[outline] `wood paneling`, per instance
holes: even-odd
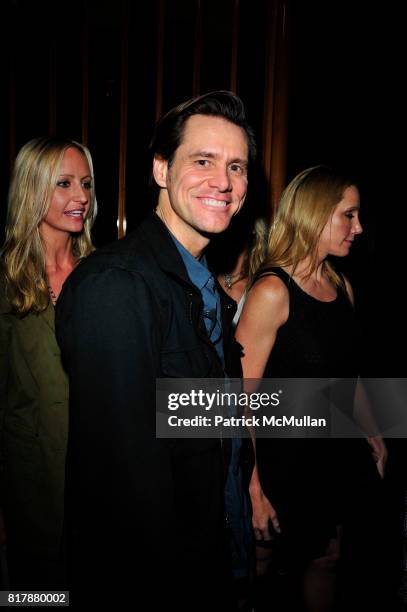
[[[262,142],[263,146],[263,168],[268,187],[267,198],[273,211],[284,188],[285,182],[286,160],[287,121],[289,64],[288,31],[288,2],[276,2],[268,6],[267,26],[268,30],[267,35],[264,109]]]
[[[122,238],[126,233],[127,224],[126,217],[126,181],[127,147],[128,99],[128,65],[129,43],[129,9],[128,0],[125,0],[123,8],[122,27],[121,69],[120,108],[120,137],[119,174],[118,207],[118,238]]]
[[[194,59],[193,76],[192,81],[193,85],[192,88],[193,96],[198,96],[201,92],[201,73],[202,51],[202,0],[196,0],[196,14],[195,27],[194,50]]]
[[[155,115],[156,121],[159,119],[162,113],[163,85],[163,76],[164,54],[164,38],[165,34],[164,29],[165,0],[158,0],[158,16],[157,39],[157,51],[156,74],[156,110]]]
[[[0,118],[7,133],[8,151],[7,167],[11,167],[18,148],[32,137],[48,133],[62,134],[82,141],[89,146],[94,159],[99,212],[95,228],[96,244],[101,245],[137,226],[150,206],[148,179],[150,163],[148,145],[156,119],[174,105],[194,95],[215,89],[231,89],[242,97],[258,138],[263,177],[268,185],[266,206],[270,210],[277,200],[285,181],[288,77],[289,73],[288,0],[223,0],[153,0],[135,7],[127,0],[71,0],[68,19],[65,5],[49,0],[34,4],[28,0],[6,0],[8,25],[4,47],[11,52],[2,54],[8,83],[8,107]]]
[[[238,57],[238,51],[239,17],[239,0],[234,0],[233,9],[232,33],[231,50],[231,56],[230,79],[230,90],[236,93],[237,89],[237,79]]]

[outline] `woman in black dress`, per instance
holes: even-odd
[[[242,365],[245,379],[274,378],[357,378],[359,370],[358,357],[358,332],[354,313],[352,288],[346,278],[337,273],[327,258],[331,256],[342,257],[348,255],[354,240],[363,231],[359,219],[359,191],[351,181],[321,165],[304,171],[294,178],[283,193],[269,239],[268,257],[256,276],[243,310],[237,331],[237,338],[243,348]],[[277,557],[278,570],[290,576],[290,590],[301,590],[302,604],[309,610],[330,610],[333,604],[336,562],[339,557],[340,529],[350,476],[354,479],[373,468],[374,478],[383,473],[386,451],[382,438],[368,438],[376,463],[377,471],[363,440],[257,439],[256,444],[256,462],[250,486],[255,537],[259,544],[270,548],[272,556]],[[351,451],[344,445],[351,442]]]

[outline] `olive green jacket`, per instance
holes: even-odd
[[[68,422],[68,381],[61,364],[60,352],[55,338],[54,325],[54,309],[51,301],[45,312],[20,317],[12,314],[5,294],[4,279],[0,274],[0,431],[1,499],[0,504],[4,509],[9,547],[19,547],[28,555],[53,559],[58,555],[62,529],[65,460]]]

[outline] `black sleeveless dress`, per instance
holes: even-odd
[[[345,505],[352,487],[348,486],[350,477],[354,481],[366,471],[376,470],[367,444],[363,439],[301,439],[297,438],[271,439],[258,438],[256,442],[256,452],[260,481],[264,492],[277,511],[282,531],[276,542],[281,555],[281,563],[289,565],[303,564],[324,554],[330,539],[336,532],[336,525],[341,523]],[[333,301],[325,302],[316,299],[304,292],[282,268],[271,268],[262,271],[260,276],[275,274],[285,283],[289,292],[289,318],[278,331],[274,346],[265,368],[264,378],[352,378],[356,381],[358,374],[359,334],[353,307],[344,291],[338,288],[337,296]]]

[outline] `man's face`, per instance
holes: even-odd
[[[171,167],[165,160],[154,158],[154,176],[161,189],[157,211],[177,239],[195,256],[209,243],[209,235],[223,232],[228,226],[232,217],[239,211],[245,199],[247,188],[248,146],[244,130],[223,118],[201,115],[194,115],[187,120],[181,145],[177,148]]]

